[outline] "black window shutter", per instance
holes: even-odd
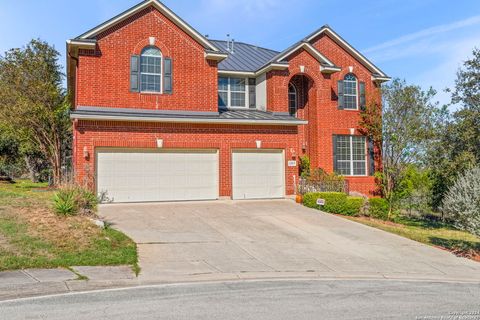
[[[338,83],[338,109],[342,110],[343,108],[344,110],[344,87],[343,80],[339,80]]]
[[[338,168],[337,153],[337,136],[335,135],[333,135],[333,156],[334,172],[338,172]]]
[[[256,108],[256,79],[254,78],[250,78],[248,79],[249,89],[249,108]]]
[[[130,91],[135,92],[139,92],[140,90],[140,56],[136,55],[132,55],[131,57],[130,64]]]
[[[366,101],[365,86],[365,82],[360,82],[359,84],[360,100],[359,98],[360,104],[360,108],[361,110],[365,110],[366,108]]]
[[[372,176],[375,174],[375,153],[373,140],[370,137],[368,140],[368,151],[369,175]]]
[[[173,90],[173,69],[172,62],[171,58],[165,58],[164,61],[164,93],[167,94],[172,94]]]

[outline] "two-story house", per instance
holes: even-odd
[[[207,200],[229,197],[236,199],[280,198],[294,194],[299,172],[298,161],[302,155],[308,155],[313,167],[344,175],[349,182],[350,190],[370,195],[376,188],[373,175],[375,163],[372,145],[358,130],[359,111],[371,99],[380,99],[379,84],[390,79],[328,26],[324,26],[281,52],[239,42],[209,40],[157,0],[146,0],[83,34],[67,42],[68,86],[74,106],[72,112],[74,139],[73,146],[75,178],[80,183],[87,183],[98,192],[104,192],[115,202]]]

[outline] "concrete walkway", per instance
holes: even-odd
[[[78,291],[91,290],[115,287],[138,285],[137,278],[130,266],[102,267],[71,267],[71,270],[62,268],[56,269],[30,269],[0,272],[0,300],[12,299],[31,296],[72,292]]]
[[[138,244],[140,271],[139,281],[166,281],[218,280],[297,277],[320,278],[374,278],[426,280],[480,281],[480,263],[455,256],[451,253],[331,215],[307,208],[288,200],[272,201],[228,201],[181,203],[105,205],[100,207],[100,214],[117,228],[129,235]]]

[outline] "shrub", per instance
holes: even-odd
[[[55,194],[53,199],[55,212],[60,215],[69,216],[79,214],[90,214],[94,213],[97,207],[98,200],[94,193],[87,189],[79,186],[73,185],[67,185],[61,187]]]
[[[480,166],[466,171],[463,175],[459,176],[453,185],[448,191],[443,201],[443,211],[448,219],[452,220],[455,227],[470,232],[480,237]]]
[[[388,218],[389,206],[387,200],[386,200],[382,198],[370,198],[368,204],[368,215],[374,218],[382,219],[383,220],[387,220]]]
[[[64,188],[66,189],[61,189],[57,192],[55,194],[53,199],[55,212],[60,215],[69,216],[77,214],[78,210],[76,205],[75,189],[68,189]]]
[[[318,209],[326,212],[338,214],[349,215],[359,215],[362,207],[365,201],[362,197],[348,197],[346,194],[337,192],[319,192],[317,193],[308,193],[304,195],[303,200],[304,205],[308,207]],[[316,204],[317,199],[325,199],[325,206],[320,206]]]
[[[366,201],[363,197],[354,197],[349,196],[347,199],[345,211],[344,213],[345,215],[356,216],[360,215],[361,212],[364,205],[365,205]]]

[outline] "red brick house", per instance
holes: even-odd
[[[329,27],[325,26],[281,52],[243,43],[211,40],[203,36],[157,0],[146,0],[106,22],[67,42],[68,85],[74,107],[71,114],[74,124],[74,168],[77,182],[90,184],[99,192],[105,192],[114,202],[128,202],[217,199],[223,197],[239,199],[280,198],[294,194],[299,171],[298,162],[300,156],[309,155],[313,167],[322,168],[329,172],[335,171],[346,176],[351,190],[370,195],[375,188],[373,173],[375,165],[371,143],[358,132],[359,111],[369,99],[379,99],[379,84],[390,79]]]

